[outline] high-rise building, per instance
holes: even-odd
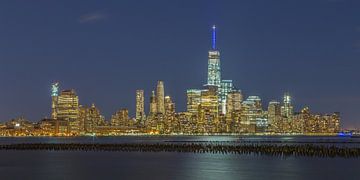
[[[243,97],[240,90],[233,90],[227,94],[226,105],[226,112],[227,112],[225,116],[226,120],[226,125],[225,132],[238,132],[240,131],[241,111],[241,104],[243,100]]]
[[[130,124],[128,113],[128,110],[126,109],[122,109],[118,110],[113,116],[112,114],[111,121],[111,125],[113,126],[117,126],[128,127]]]
[[[157,85],[156,96],[156,101],[157,107],[156,105],[157,110],[157,114],[158,113],[164,114],[165,113],[164,98],[164,86],[163,81],[158,81]]]
[[[335,112],[331,115],[331,119],[329,123],[329,132],[336,133],[338,133],[340,130],[340,112]]]
[[[226,109],[226,102],[228,93],[232,91],[234,89],[232,80],[223,80],[221,81],[220,94],[220,99],[219,99],[221,107],[221,112],[222,114],[226,114],[227,110]]]
[[[187,112],[191,113],[193,115],[198,115],[199,106],[201,102],[201,90],[197,89],[191,89],[187,90]]]
[[[293,107],[291,103],[292,100],[290,95],[287,91],[284,95],[283,100],[283,106],[281,108],[281,112],[282,116],[283,116],[289,120],[287,121],[290,121],[293,115]]]
[[[261,119],[259,118],[262,118],[262,110],[261,101],[260,97],[256,96],[249,96],[246,100],[242,102],[242,107],[243,111],[242,116],[242,122],[241,122],[244,126],[247,132],[251,132],[251,133],[256,131],[256,125],[258,124],[257,121]]]
[[[76,94],[75,90],[71,89],[73,90],[63,90],[58,97],[57,110],[57,115],[58,119],[71,120],[75,120],[78,118],[79,106],[79,99],[77,95]]]
[[[155,93],[155,91],[152,91],[152,94],[150,98],[150,116],[152,116],[156,114],[157,112],[157,101]]]
[[[73,90],[63,90],[58,97],[57,104],[57,119],[62,120],[64,120],[68,122],[69,130],[68,128],[69,133],[75,133],[79,132],[80,128],[79,119],[79,99],[77,95],[76,94],[75,90],[71,89]]]
[[[170,133],[174,131],[176,129],[177,125],[175,117],[175,104],[172,100],[170,96],[165,96],[165,123],[164,121],[165,129],[166,133]]]
[[[174,104],[170,96],[165,96],[165,102],[164,100],[165,106],[165,114],[174,114],[175,112],[175,102]]]
[[[220,53],[216,48],[216,28],[215,24],[212,28],[212,47],[208,55],[208,72],[207,85],[214,85],[220,88],[221,84],[221,77],[220,58]]]
[[[52,104],[51,106],[52,110],[51,115],[51,119],[57,119],[57,107],[59,91],[59,84],[60,83],[56,82],[52,84],[51,89]]]
[[[144,91],[142,90],[137,90],[136,93],[136,118],[137,122],[139,122],[143,123],[143,122],[145,118],[144,105]]]
[[[96,127],[104,124],[103,119],[100,113],[100,110],[94,105],[96,104],[92,104],[90,108],[87,108],[87,111],[84,126],[85,124],[85,131],[88,132],[94,132],[94,131]]]
[[[199,117],[198,124],[199,132],[203,132],[212,133],[217,132],[219,123],[219,110],[218,91],[218,87],[216,86],[207,85],[206,89],[202,91],[201,92],[201,101],[199,109]]]
[[[281,106],[280,102],[274,101],[270,101],[268,107],[268,121],[270,125],[271,131],[277,132],[281,132],[282,130],[282,123],[281,110]]]
[[[243,97],[240,90],[233,90],[227,94],[226,108],[229,113],[236,111],[240,111],[241,109],[241,104],[243,100]]]
[[[80,106],[79,111],[80,131],[83,132],[87,133],[91,133],[95,132],[97,126],[100,126],[105,124],[103,116],[100,114],[100,110],[94,105],[96,104],[92,104],[91,107],[88,107]]]

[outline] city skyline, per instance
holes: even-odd
[[[75,66],[68,69],[59,60],[54,63],[60,65],[59,69],[55,67],[50,75],[36,80],[37,88],[29,87],[33,85],[23,81],[27,79],[22,73],[16,74],[19,83],[8,84],[3,90],[7,92],[12,88],[14,92],[2,97],[0,120],[5,121],[22,115],[34,121],[50,115],[49,106],[49,96],[44,96],[44,92],[49,94],[49,85],[55,80],[59,81],[65,89],[75,89],[80,99],[81,104],[89,105],[94,102],[107,118],[117,110],[121,108],[128,108],[132,118],[135,114],[135,90],[144,88],[145,104],[145,112],[150,111],[148,106],[151,90],[155,90],[154,82],[160,79],[164,81],[166,91],[164,96],[170,95],[174,100],[178,111],[186,111],[186,89],[199,87],[206,82],[206,68],[207,56],[206,51],[210,49],[209,28],[212,24],[202,24],[201,28],[197,27],[191,31],[192,26],[186,28],[194,41],[202,41],[206,38],[201,47],[201,52],[190,50],[191,45],[180,52],[170,49],[177,49],[172,47],[168,48],[170,51],[169,55],[178,56],[182,53],[189,53],[185,57],[195,56],[185,63],[193,62],[185,66],[177,63],[182,61],[167,60],[167,56],[161,56],[162,60],[154,62],[158,67],[152,65],[154,60],[141,62],[142,66],[148,66],[154,71],[161,71],[147,77],[152,72],[127,62],[116,63],[115,59],[111,61],[105,61],[106,66],[98,64],[101,70],[99,77],[88,73],[95,72],[97,68],[90,66],[90,71],[84,70],[85,75],[81,75],[81,66],[74,61]],[[342,123],[345,127],[358,126],[357,119],[357,112],[353,110],[349,112],[346,108],[355,108],[344,102],[349,102],[356,107],[358,98],[347,97],[345,92],[333,97],[335,91],[340,89],[334,86],[334,90],[328,88],[332,87],[323,84],[329,80],[324,75],[310,80],[308,75],[304,74],[307,80],[299,83],[303,89],[298,89],[298,85],[292,86],[291,79],[298,81],[300,74],[287,75],[289,79],[277,77],[279,72],[268,70],[259,64],[261,60],[252,59],[252,63],[246,58],[231,57],[240,50],[241,54],[247,54],[246,50],[254,46],[248,41],[249,47],[239,42],[234,43],[226,34],[231,31],[229,24],[220,21],[214,23],[218,25],[220,39],[217,47],[221,49],[222,77],[234,80],[234,85],[240,89],[248,95],[259,95],[263,98],[265,106],[271,100],[281,101],[283,93],[289,91],[295,99],[296,111],[307,105],[316,112],[326,112],[341,111]],[[110,65],[119,65],[118,71],[141,68],[133,73],[127,72],[128,76],[134,76],[130,79],[125,78],[126,73],[116,77],[117,72],[113,70],[106,72],[106,68]],[[248,71],[258,71],[256,65],[260,67],[259,71],[270,75],[270,82],[258,81],[264,78],[248,76],[253,74]],[[12,79],[7,77],[16,75],[5,70],[6,66],[12,68],[9,62],[5,61],[1,82],[6,82]],[[295,65],[302,67],[299,61],[291,60],[293,58],[284,58],[277,50],[272,56],[287,59],[286,65]],[[22,101],[14,104],[8,100],[20,95]],[[34,98],[39,102],[39,107],[29,107]],[[51,48],[43,54],[56,59],[56,54],[50,55]],[[243,68],[239,63],[234,63],[234,59],[242,62],[250,68]],[[76,55],[81,59],[89,58],[90,54]],[[271,82],[276,78],[279,83],[273,86]],[[29,72],[40,70],[29,66]],[[310,74],[315,76],[323,74],[310,71]],[[103,20],[100,24],[111,20],[111,16]],[[168,28],[162,32],[178,32]],[[332,71],[323,71],[332,78]],[[341,81],[335,77],[334,81],[341,86]],[[189,67],[189,71],[179,71],[179,69]],[[44,76],[48,70],[40,74],[35,77]],[[105,49],[100,49],[100,53],[106,54]],[[166,46],[159,46],[159,54],[163,53],[160,49]],[[90,83],[92,78],[99,84]],[[125,49],[136,48],[134,44]],[[80,76],[73,73],[79,69]],[[146,32],[146,29],[137,31],[137,33]],[[41,66],[43,61],[34,61]],[[44,69],[50,69],[49,65],[44,65]],[[194,36],[201,34],[199,40]],[[287,73],[292,71],[285,70],[281,73]],[[94,23],[86,26],[98,26]],[[231,42],[232,46],[228,46],[226,42]],[[135,74],[144,70],[144,74]],[[241,38],[246,36],[237,33]],[[157,38],[159,34],[152,32]],[[328,62],[337,64],[335,60]],[[18,56],[8,56],[12,59]],[[174,42],[181,42],[178,38]],[[99,55],[96,59],[103,59]],[[120,84],[114,87],[115,82]],[[191,43],[190,38],[186,44]],[[121,47],[110,50],[115,51]],[[75,76],[64,75],[68,73]],[[331,93],[327,94],[327,88]],[[261,72],[257,75],[262,77]],[[18,59],[19,63],[24,61]],[[35,97],[24,97],[23,95]],[[84,21],[79,24],[84,25]],[[316,67],[319,63],[314,63]],[[349,70],[355,74],[354,70]],[[321,85],[316,85],[316,81]],[[22,93],[23,88],[26,93]],[[35,57],[40,56],[36,53]],[[86,74],[90,75],[88,79]],[[325,63],[325,67],[329,68]]]
[[[211,48],[208,52],[208,62],[207,83],[197,89],[187,89],[186,93],[187,105],[186,111],[176,111],[176,104],[169,95],[165,95],[165,86],[163,80],[158,80],[155,88],[151,93],[149,107],[150,111],[146,115],[144,90],[138,89],[135,96],[136,104],[135,118],[131,116],[127,107],[119,109],[108,119],[103,116],[100,109],[93,103],[89,105],[80,104],[79,97],[74,89],[61,89],[59,81],[52,83],[50,92],[51,100],[51,116],[34,123],[29,122],[26,118],[20,117],[1,124],[0,134],[4,136],[82,136],[92,135],[107,136],[133,134],[170,134],[174,135],[185,134],[193,135],[206,134],[250,134],[283,135],[287,134],[306,135],[333,135],[341,132],[341,117],[339,112],[325,113],[313,113],[307,105],[297,112],[294,111],[293,100],[289,92],[285,92],[282,103],[278,101],[273,100],[268,103],[268,109],[264,108],[268,102],[263,102],[260,96],[250,95],[245,99],[242,91],[234,86],[232,80],[225,80],[221,78],[221,54],[216,45],[216,27],[214,24],[211,28]]]

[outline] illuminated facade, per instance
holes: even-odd
[[[157,107],[156,105],[157,111],[157,113],[165,114],[164,97],[164,85],[163,81],[158,81],[157,85],[156,96],[156,101]]]
[[[242,106],[243,110],[242,115],[242,120],[241,122],[244,128],[244,131],[247,132],[253,133],[256,132],[256,126],[258,123],[260,117],[261,119],[263,114],[262,112],[262,108],[261,101],[260,97],[256,96],[249,96],[246,100],[242,102]]]
[[[157,101],[156,96],[154,91],[153,90],[150,98],[150,116],[152,116],[156,114],[157,112]]]
[[[76,94],[75,90],[71,89],[73,90],[63,90],[58,97],[56,109],[57,111],[57,119],[61,120],[65,120],[68,124],[68,133],[79,133],[80,129],[79,116],[79,99],[77,95]]]
[[[175,104],[170,96],[165,96],[165,123],[164,121],[165,131],[168,133],[174,132],[175,128],[176,130],[177,123],[175,117]]]
[[[243,100],[243,98],[242,94],[240,90],[233,90],[227,94],[226,108],[229,113],[236,111],[241,111],[241,104]]]
[[[144,103],[144,91],[142,90],[137,90],[136,93],[136,118],[137,122],[141,123],[145,120]]]
[[[83,108],[85,109],[84,128],[84,132],[88,133],[92,133],[95,132],[97,126],[101,126],[105,124],[104,117],[100,114],[100,110],[94,105],[96,104],[92,104],[91,107],[87,108]]]
[[[175,103],[173,103],[172,98],[169,96],[165,96],[164,100],[165,98],[164,104],[165,102],[165,114],[174,114],[175,112]]]
[[[131,124],[129,120],[129,115],[128,110],[124,108],[125,109],[121,109],[118,111],[113,115],[112,114],[111,121],[111,125],[114,126],[118,126],[127,127],[131,125]]]
[[[270,126],[271,130],[275,132],[282,132],[282,123],[281,110],[281,106],[280,102],[276,101],[272,100],[274,101],[270,101],[268,107],[268,119]]]
[[[59,91],[59,83],[53,83],[51,87],[51,119],[44,119],[35,124],[28,121],[23,118],[15,119],[0,125],[0,135],[7,136],[42,135],[62,135],[67,136],[76,135],[119,135],[127,133],[162,134],[193,134],[234,133],[303,134],[334,134],[340,131],[340,113],[320,114],[310,113],[310,109],[306,107],[299,112],[294,112],[292,98],[289,93],[285,93],[282,102],[270,101],[266,111],[263,110],[260,96],[249,96],[244,102],[242,91],[234,89],[233,80],[221,80],[220,53],[216,47],[216,27],[212,26],[212,46],[208,55],[208,63],[207,82],[204,89],[190,89],[186,90],[187,102],[187,111],[177,113],[173,99],[169,96],[165,96],[164,81],[157,81],[156,90],[151,92],[149,111],[149,115],[145,118],[144,105],[144,90],[136,90],[136,107],[135,118],[129,117],[128,109],[121,109],[114,113],[109,121],[105,121],[98,108],[93,104],[89,107],[79,105],[79,99],[74,90]]]
[[[233,90],[227,94],[226,106],[226,110],[227,112],[225,117],[226,119],[226,126],[224,131],[227,132],[240,132],[241,124],[240,126],[241,118],[242,108],[241,104],[243,100],[243,97],[240,90]]]
[[[199,133],[200,132],[209,133],[212,133],[217,132],[219,124],[219,109],[218,92],[217,94],[218,87],[216,86],[209,86],[208,84],[207,89],[201,91],[201,102],[199,107],[199,111],[198,124],[197,124]]]
[[[51,106],[52,110],[51,115],[51,119],[57,119],[57,104],[59,92],[59,84],[60,83],[56,82],[52,84],[51,89],[52,104]]]
[[[281,108],[281,112],[282,116],[287,118],[289,122],[290,120],[291,122],[291,119],[293,115],[293,107],[291,103],[292,100],[290,95],[289,93],[285,93],[283,99],[283,106]]]
[[[226,105],[227,97],[228,93],[232,91],[234,89],[232,80],[223,80],[221,81],[220,94],[220,99],[219,99],[221,107],[221,112],[222,114],[226,114],[227,112]]]
[[[199,106],[201,102],[201,91],[203,90],[195,89],[191,89],[187,90],[187,112],[191,113],[193,115],[197,116],[198,114]]]
[[[220,88],[221,84],[221,77],[220,58],[220,53],[217,49],[216,51],[216,28],[214,25],[212,28],[212,48],[209,52],[208,57],[208,74],[207,85],[212,85],[216,86]]]

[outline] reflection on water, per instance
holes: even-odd
[[[0,179],[119,179],[212,179],[220,180],[231,179],[339,179],[359,179],[360,175],[359,166],[360,168],[360,159],[324,158],[320,158],[290,157],[285,159],[280,157],[222,154],[165,153],[146,153],[132,152],[128,153],[120,152],[62,152],[40,151],[0,151]],[[11,143],[26,143],[41,142],[62,143],[79,142],[114,143],[131,142],[154,143],[168,141],[229,141],[250,140],[255,141],[272,140],[276,140],[284,137],[251,137],[219,136],[206,136],[188,137],[132,137],[82,138],[0,138],[0,143],[4,144]],[[302,137],[293,137],[287,141],[316,141],[320,140],[325,141],[344,141],[344,139],[323,137],[310,138]],[[359,140],[347,139],[347,141],[357,141]]]
[[[206,154],[178,153],[128,153],[106,152],[51,152],[33,151],[19,152],[9,151],[0,153],[0,169],[1,179],[111,179],[195,179],[260,179],[357,179],[360,175],[358,168],[360,165],[360,161],[356,159],[327,159],[305,158],[289,158],[285,159],[263,156],[249,156]]]

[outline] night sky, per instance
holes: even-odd
[[[207,73],[207,53],[211,46],[211,25],[216,24],[218,28],[218,47],[221,53],[222,79],[233,79],[236,87],[242,90],[245,96],[258,95],[262,97],[264,109],[272,98],[281,101],[284,92],[289,91],[293,97],[297,112],[304,106],[309,106],[312,112],[330,113],[336,111],[341,112],[343,128],[360,127],[360,1],[354,0],[241,0],[228,1],[194,0],[152,0],[74,1],[40,0],[36,1],[2,0],[0,4],[0,121],[5,121],[22,115],[32,121],[37,121],[46,116],[50,117],[50,84],[59,80],[61,89],[75,89],[82,105],[96,104],[107,119],[119,108],[129,108],[131,115],[135,112],[135,89],[144,89],[146,113],[151,92],[155,88],[157,80],[164,80],[165,94],[173,97],[178,111],[186,111],[186,88],[200,88],[206,83]]]

